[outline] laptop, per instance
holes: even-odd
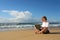
[[[40,30],[41,26],[40,24],[37,24],[35,25],[36,29]]]

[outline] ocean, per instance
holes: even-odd
[[[6,31],[13,30],[17,30],[30,29],[34,29],[35,24],[38,24],[36,23],[0,23],[0,31]],[[57,24],[51,23],[53,24],[49,24],[49,27],[60,27],[60,23],[55,23]],[[40,22],[39,24],[41,24]]]

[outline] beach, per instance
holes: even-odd
[[[54,28],[50,29],[50,31],[52,33],[48,34],[36,34],[35,35],[34,30],[14,30],[8,31],[0,32],[0,40],[60,40],[60,29],[58,28]]]

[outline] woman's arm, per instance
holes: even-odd
[[[49,27],[43,27],[43,30],[42,28],[41,32],[45,32],[48,28]]]

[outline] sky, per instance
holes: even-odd
[[[42,16],[47,16],[48,20],[51,21],[60,21],[60,0],[0,0],[0,22],[39,22],[39,20],[40,20]]]

